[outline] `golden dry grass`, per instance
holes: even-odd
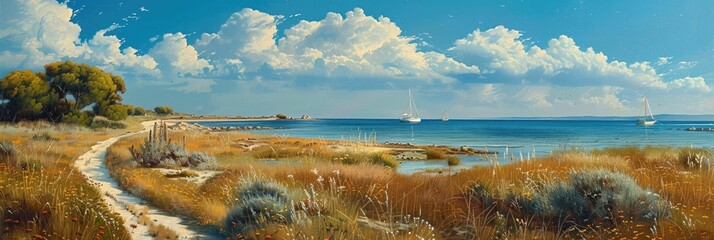
[[[130,127],[123,130],[94,130],[63,124],[51,124],[43,122],[23,122],[15,124],[0,124],[0,141],[10,142],[17,150],[16,157],[0,159],[0,217],[2,218],[0,239],[125,239],[129,237],[127,230],[122,226],[123,220],[114,214],[110,208],[101,200],[101,195],[74,167],[75,160],[97,142],[125,132],[141,129],[138,123],[143,119],[131,118],[126,121]]]
[[[487,167],[475,167],[450,176],[420,174],[409,176],[400,175],[391,169],[362,162],[347,165],[333,160],[346,154],[328,147],[342,142],[251,135],[242,133],[172,133],[172,138],[181,139],[183,134],[187,136],[187,150],[207,152],[219,158],[223,172],[200,186],[180,180],[169,179],[156,171],[131,167],[126,149],[141,142],[140,137],[123,140],[113,146],[109,152],[110,169],[125,187],[164,209],[193,217],[203,224],[219,228],[236,198],[234,190],[243,178],[257,175],[282,183],[290,189],[291,195],[296,201],[319,201],[320,214],[303,209],[305,220],[286,225],[275,225],[252,231],[241,237],[254,239],[307,237],[341,239],[412,239],[416,233],[423,237],[441,239],[482,238],[552,239],[567,238],[709,238],[714,230],[711,219],[714,213],[710,203],[714,200],[714,171],[709,167],[686,165],[688,152],[703,153],[699,150],[658,147],[637,148],[633,147],[614,148],[588,152],[575,150],[557,152],[550,156],[535,160]],[[555,219],[537,219],[523,215],[517,211],[504,211],[485,206],[468,195],[468,187],[475,183],[487,184],[501,200],[509,192],[527,196],[531,188],[548,183],[562,181],[573,172],[590,169],[605,169],[623,173],[632,177],[640,186],[651,190],[672,203],[673,213],[670,218],[660,219],[655,223],[642,222],[635,219],[619,219],[612,223],[597,223],[587,226],[560,223]],[[403,220],[416,227],[410,231],[385,232],[358,223],[361,216],[387,224],[393,224]],[[300,164],[261,165],[260,158],[287,158],[299,160]],[[268,144],[248,151],[244,144],[258,142]]]

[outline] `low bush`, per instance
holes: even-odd
[[[243,182],[242,186],[237,189],[237,193],[239,200],[227,216],[225,222],[225,227],[227,235],[231,237],[242,236],[246,231],[257,229],[273,223],[282,224],[292,223],[293,213],[291,202],[287,195],[287,188],[275,182],[264,180],[249,180]]]
[[[438,159],[442,160],[447,158],[447,155],[443,150],[430,148],[426,150],[426,153],[427,159]]]
[[[459,165],[461,160],[460,157],[452,155],[446,158],[448,166],[455,166]]]
[[[399,166],[399,163],[395,156],[392,156],[394,155],[387,153],[383,152],[381,153],[375,153],[371,155],[369,159],[372,164],[377,164],[386,166],[391,168],[395,168]]]
[[[157,114],[162,115],[169,115],[174,113],[174,109],[168,106],[158,106],[154,108],[154,112]]]
[[[124,129],[128,126],[126,124],[116,121],[100,118],[95,118],[92,122],[90,126],[91,128],[98,129],[102,128],[111,129]]]
[[[572,173],[567,181],[546,183],[542,189],[533,192],[517,193],[511,190],[504,198],[503,202],[511,206],[519,206],[520,211],[532,216],[536,216],[546,219],[559,219],[584,224],[600,221],[615,221],[614,217],[619,216],[625,219],[635,219],[643,221],[653,221],[670,215],[671,211],[669,203],[650,191],[642,189],[632,178],[624,174],[607,170],[598,169]],[[493,201],[493,194],[481,185],[473,185],[471,194],[485,204]],[[505,212],[510,206],[501,206]]]
[[[37,133],[32,136],[32,139],[35,141],[58,141],[59,139],[50,135],[49,133]]]
[[[90,111],[78,111],[74,110],[62,117],[62,121],[66,123],[78,125],[88,127],[91,125],[94,114]]]

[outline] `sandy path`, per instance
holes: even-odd
[[[153,125],[155,121],[151,121],[142,123],[146,130],[137,132],[124,134],[99,142],[93,146],[90,151],[82,155],[75,163],[76,168],[91,180],[89,182],[97,183],[99,191],[104,199],[113,211],[118,213],[125,221],[125,226],[129,231],[133,239],[153,239],[149,234],[148,227],[137,223],[138,217],[134,215],[125,207],[132,204],[142,208],[147,206],[149,210],[147,216],[156,222],[168,227],[174,231],[179,235],[179,239],[212,239],[213,237],[201,233],[201,227],[194,222],[174,216],[164,211],[150,205],[143,200],[127,192],[123,191],[118,183],[110,176],[105,164],[104,160],[108,147],[122,138],[133,135],[147,132]]]

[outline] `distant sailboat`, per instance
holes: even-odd
[[[441,121],[449,121],[449,119],[446,111],[445,110],[442,116]]]
[[[636,124],[642,126],[653,126],[656,122],[656,121],[651,111],[648,101],[649,100],[645,97],[643,100],[644,109],[644,113],[643,118],[641,118],[637,119]]]
[[[421,122],[421,118],[419,116],[418,111],[412,97],[411,91],[409,88],[409,112],[404,114],[398,119],[402,122],[414,123],[418,123]]]

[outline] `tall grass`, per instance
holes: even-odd
[[[601,238],[707,238],[714,230],[710,218],[714,211],[710,203],[714,198],[714,173],[707,167],[703,151],[686,151],[678,148],[656,147],[639,148],[635,147],[613,148],[594,151],[573,150],[557,152],[544,158],[508,164],[471,168],[452,175],[401,175],[390,169],[372,164],[371,152],[356,153],[332,148],[339,145],[327,141],[245,135],[241,133],[204,134],[188,133],[187,149],[204,151],[219,156],[223,172],[199,186],[185,181],[170,179],[154,171],[123,165],[127,147],[140,139],[121,141],[111,148],[108,157],[110,169],[123,186],[164,209],[190,216],[211,227],[228,230],[235,222],[247,226],[259,221],[254,218],[239,218],[229,221],[229,216],[279,216],[276,221],[264,221],[254,227],[233,229],[246,238],[390,239],[434,238],[439,239],[510,238],[522,239]],[[241,192],[235,189],[246,188],[246,177],[257,175],[276,187],[259,187],[254,191],[276,193],[251,197],[250,191]],[[299,164],[270,165],[258,163],[255,158],[292,158],[303,162]],[[256,142],[268,144],[250,151],[243,145]],[[248,211],[262,206],[270,211]],[[241,202],[242,196],[259,200]],[[290,209],[291,214],[279,214],[284,209]]]
[[[74,168],[74,161],[95,143],[119,132],[94,131],[82,128],[38,122],[27,122],[16,124],[0,124],[0,170],[0,239],[129,239],[129,233],[123,226],[123,220],[112,212],[111,208],[101,201],[101,195],[92,184]],[[40,130],[41,134],[32,134]]]

